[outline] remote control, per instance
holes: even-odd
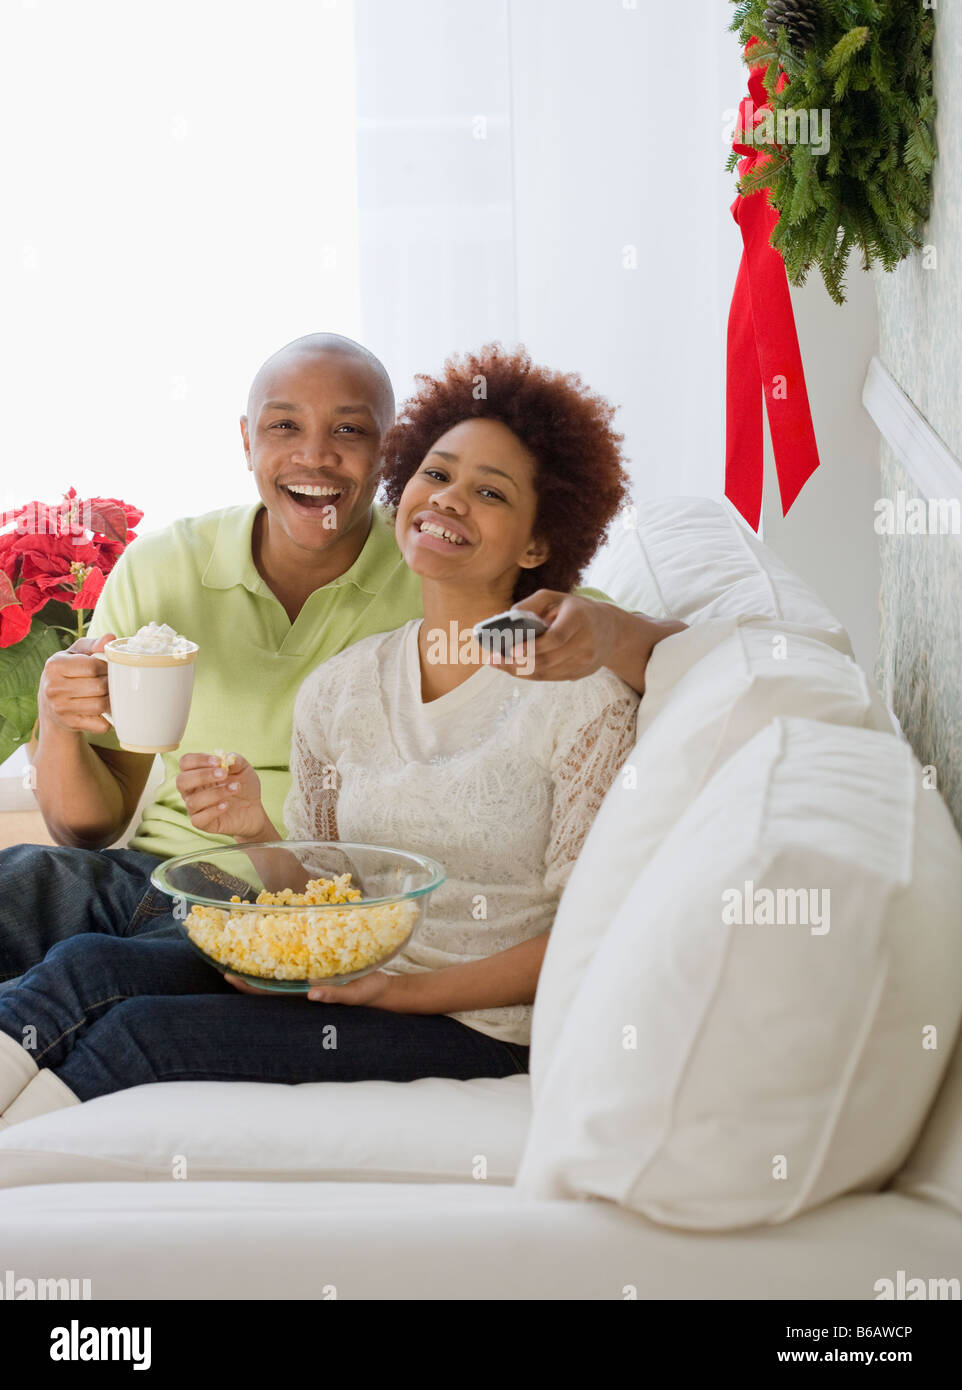
[[[505,652],[529,639],[533,640],[547,631],[548,627],[540,617],[529,610],[512,608],[476,624],[473,629],[474,635],[482,646],[491,650]]]

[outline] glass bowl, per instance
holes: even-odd
[[[166,860],[151,873],[151,883],[174,899],[173,914],[190,945],[212,966],[263,990],[304,994],[313,984],[343,984],[381,968],[404,948],[423,919],[431,895],[446,878],[439,862],[418,854],[370,844],[308,841],[273,841],[213,848]],[[308,904],[257,902],[259,893],[303,894],[308,880],[332,880],[351,875],[343,886],[361,891],[357,900]]]

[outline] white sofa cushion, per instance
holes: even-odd
[[[535,1100],[533,1119],[516,1186],[526,1197],[604,1197],[657,1221],[688,1228],[723,1229],[782,1221],[847,1191],[875,1189],[893,1175],[914,1144],[948,1063],[947,1052],[960,1021],[962,845],[938,792],[926,790],[910,745],[891,734],[795,719],[777,719],[730,759],[679,821],[633,886],[585,971]],[[792,924],[786,903],[784,925],[725,921],[726,894],[752,896],[779,890],[815,890],[814,917],[830,895],[828,923]],[[936,1027],[941,1048],[925,1047],[929,1027]]]
[[[523,1201],[509,1188],[472,1184],[276,1182],[144,1183],[107,1182],[99,1184],[55,1184],[0,1192],[0,1285],[6,1270],[25,1280],[89,1279],[91,1299],[144,1299],[288,1301],[347,1300],[645,1300],[874,1299],[879,1278],[895,1278],[899,1268],[913,1275],[957,1274],[961,1222],[934,1206],[891,1193],[844,1198],[786,1225],[727,1235],[670,1231],[607,1203]]]
[[[952,1052],[949,1069],[918,1143],[892,1184],[896,1191],[910,1196],[937,1201],[962,1216],[962,1033]],[[951,1048],[951,1039],[942,1038],[940,1046]]]
[[[761,618],[710,619],[662,641],[654,649],[646,676],[646,692],[639,708],[637,746],[606,796],[562,895],[540,975],[533,1018],[529,1064],[535,1096],[586,966],[635,879],[687,807],[726,760],[779,714],[892,731],[885,704],[856,662],[822,641],[822,633]]]
[[[657,618],[676,618],[691,623],[717,618],[755,615],[823,630],[840,650],[852,654],[847,631],[810,586],[757,537],[727,500],[723,502],[697,497],[674,497],[642,501],[614,521],[608,542],[588,569],[584,582],[600,588],[619,604]]]
[[[250,1179],[512,1184],[530,1118],[529,1076],[520,1073],[502,1078],[426,1078],[407,1083],[378,1081],[309,1083],[288,1086],[263,1083],[179,1082],[141,1086],[28,1120],[0,1133],[0,1187],[46,1183]]]

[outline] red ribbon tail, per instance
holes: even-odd
[[[749,294],[755,326],[757,359],[764,392],[783,514],[787,514],[806,481],[820,465],[786,270],[781,254],[770,245],[770,236],[779,216],[767,203],[767,195],[760,193],[749,198],[740,218],[748,264]]]
[[[768,416],[783,515],[787,513],[810,476],[820,465],[785,265],[780,253],[770,245],[770,235],[779,218],[763,191],[737,201],[733,210],[743,235],[744,251],[730,311],[728,353],[728,443],[726,453],[726,493],[756,531],[760,515],[763,477],[761,412],[758,387],[762,388]],[[746,412],[743,425],[736,419],[739,411]]]
[[[768,202],[768,189],[736,197],[731,210],[743,237],[743,252],[729,313],[727,351],[726,445],[725,494],[756,532],[760,521],[763,490],[763,436],[762,399],[767,409],[783,514],[787,514],[807,480],[820,465],[784,259],[769,241],[780,215]],[[745,157],[739,166],[740,178],[768,161],[749,138],[768,100],[764,85],[766,65],[754,65],[749,76],[749,97],[741,102],[733,149]],[[745,48],[747,58],[758,40],[753,38]],[[778,90],[788,83],[787,75],[780,73]]]
[[[748,274],[747,253],[743,252],[729,314],[727,341],[726,444],[725,494],[756,533],[761,513],[763,470],[762,382],[757,351]]]

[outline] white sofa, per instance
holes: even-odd
[[[938,793],[920,789],[917,763],[872,684],[855,664],[844,628],[726,506],[693,498],[646,503],[635,526],[620,528],[589,577],[625,605],[692,625],[655,649],[630,768],[608,795],[562,899],[536,997],[530,1077],[299,1086],[181,1082],[139,1088],[29,1121],[0,1134],[0,1266],[21,1277],[89,1279],[96,1298],[875,1299],[885,1279],[954,1280],[962,1274],[962,1077],[959,900],[962,848]],[[721,930],[711,895],[757,862],[756,881],[788,882],[798,864],[832,885],[832,932],[752,925]],[[629,1050],[607,1035],[607,1022],[636,1040]]]

